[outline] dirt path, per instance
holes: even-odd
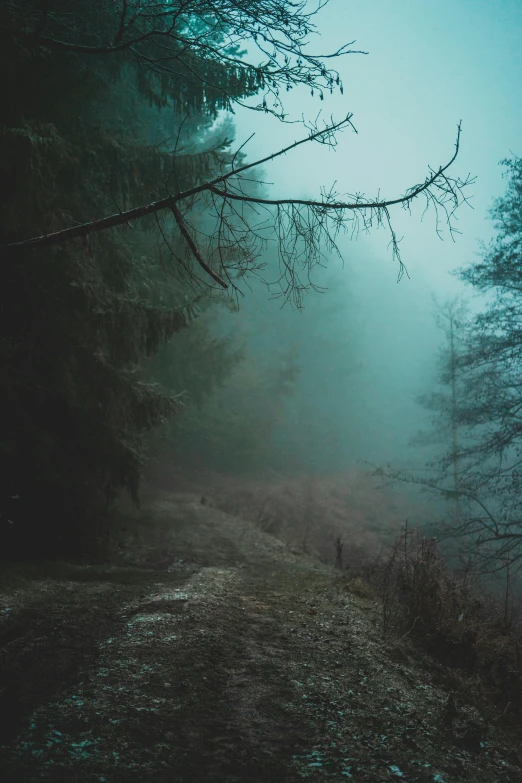
[[[520,781],[522,774],[491,728],[486,736],[480,719],[463,701],[451,730],[440,722],[452,685],[450,674],[407,647],[384,644],[378,632],[378,610],[374,601],[351,594],[333,569],[287,550],[283,544],[248,524],[200,503],[197,497],[162,494],[151,495],[140,514],[129,511],[129,533],[119,566],[34,566],[7,570],[0,590],[2,669],[1,680],[3,764],[9,781],[140,781],[256,783],[330,780],[383,781]]]

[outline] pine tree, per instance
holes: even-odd
[[[202,293],[191,291],[186,248],[166,219],[149,218],[136,227],[125,226],[57,248],[28,249],[15,257],[2,257],[0,364],[0,408],[3,412],[2,449],[5,465],[0,492],[0,524],[5,534],[26,546],[31,539],[39,551],[45,541],[52,552],[59,537],[63,544],[80,543],[99,516],[98,509],[124,487],[136,501],[143,460],[143,437],[180,407],[181,399],[150,380],[141,368],[145,359],[195,318]],[[200,78],[177,80],[152,71],[146,73],[131,59],[88,58],[69,51],[48,51],[21,35],[27,3],[13,2],[2,8],[1,77],[8,90],[1,140],[2,236],[7,241],[28,232],[48,232],[73,222],[81,222],[147,197],[172,170],[172,146],[183,148],[176,158],[175,187],[188,188],[227,164],[227,148],[209,143],[216,114],[225,104],[221,87],[238,98],[252,93],[258,86],[247,86],[219,64],[214,73],[210,57],[198,65],[221,85],[217,92],[207,89]],[[87,21],[85,26],[103,24],[103,17],[88,15],[91,5],[73,0],[67,12]]]
[[[411,446],[443,446],[444,453],[429,462],[428,466],[438,486],[452,492],[453,512],[453,524],[461,524],[463,515],[463,505],[461,491],[463,462],[462,451],[466,435],[462,422],[466,403],[462,374],[460,370],[459,361],[465,335],[466,305],[456,298],[436,307],[435,318],[437,325],[444,335],[445,343],[439,352],[435,382],[438,390],[420,396],[417,401],[424,408],[432,414],[432,430],[419,433],[411,442]]]

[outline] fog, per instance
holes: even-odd
[[[70,497],[62,508],[84,507],[80,487],[95,486],[98,497],[113,499],[126,487],[136,500],[144,463],[176,458],[178,464],[263,475],[267,468],[290,476],[333,475],[385,465],[417,471],[435,454],[434,449],[410,445],[418,432],[430,428],[431,417],[416,399],[436,389],[438,352],[445,338],[434,322],[435,306],[458,297],[469,298],[471,312],[481,311],[482,301],[457,275],[496,234],[487,212],[507,188],[499,161],[520,155],[522,68],[519,52],[522,7],[516,2],[451,1],[356,4],[333,0],[325,5],[291,5],[298,20],[291,45],[277,38],[286,34],[276,4],[265,21],[233,3],[222,49],[214,51],[193,40],[201,73],[186,64],[185,82],[161,60],[119,61],[119,47],[104,66],[104,51],[87,49],[95,64],[84,85],[80,62],[67,61],[75,76],[60,87],[57,80],[65,71],[55,59],[32,115],[32,74],[22,92],[13,91],[12,144],[4,156],[11,184],[20,182],[27,159],[16,139],[28,133],[27,117],[63,134],[61,149],[89,150],[84,193],[68,171],[69,193],[58,180],[41,176],[40,223],[7,193],[9,246],[16,252],[49,246],[49,273],[41,263],[29,288],[21,264],[14,267],[21,279],[9,289],[32,292],[22,306],[13,298],[11,351],[54,358],[40,373],[54,377],[55,399],[46,413],[38,397],[48,380],[20,380],[20,389],[7,386],[6,401],[26,399],[28,417],[37,416],[41,452],[22,418],[13,419],[9,439],[12,468],[5,493],[7,509],[13,499],[37,497],[38,492],[25,490],[27,471],[52,495],[59,486]],[[267,161],[247,172],[254,195],[274,200],[309,199],[321,203],[303,240],[298,223],[272,209],[264,212],[263,268],[256,277],[256,208],[265,208],[259,199],[237,234],[235,203],[247,211],[236,154],[240,149],[243,162]],[[288,263],[298,267],[308,240],[322,237],[323,262],[312,269],[309,289],[287,302],[277,294],[282,226],[300,246]],[[458,156],[449,169],[453,184],[473,179],[452,219],[454,231],[450,233],[440,200],[392,203],[453,159],[458,138]],[[361,210],[330,210],[327,193],[352,202],[361,195],[377,203],[371,230],[340,233],[333,253],[321,218],[356,228],[349,218]],[[65,313],[48,318],[49,335],[34,324],[33,312],[48,313],[46,275],[65,287],[53,300]],[[81,268],[69,263],[57,273],[52,256],[56,244],[73,254],[77,239],[90,257]],[[347,119],[332,144],[310,141],[276,155],[310,132]],[[282,58],[278,66],[260,63],[255,41],[259,24]],[[41,146],[42,162],[29,168],[62,176],[56,161],[48,161]],[[55,232],[54,198],[71,207]],[[87,372],[76,354],[85,343],[95,371]],[[113,16],[90,20],[102,40]],[[85,86],[85,96],[78,87],[74,112],[67,97],[75,78]],[[107,130],[106,159],[98,151],[98,128]],[[65,19],[74,40],[82,26]],[[239,190],[216,192],[215,181]],[[24,193],[32,193],[36,182],[28,178]],[[209,90],[207,66],[217,81]],[[79,468],[73,467],[69,453],[79,455]],[[173,60],[181,56],[172,37]],[[80,307],[68,287],[84,298]],[[335,56],[347,44],[353,52]],[[103,252],[89,242],[96,235]]]
[[[0,81],[5,89],[0,126],[0,410],[2,414],[0,504],[0,706],[8,720],[0,722],[4,780],[196,781],[391,780],[520,780],[522,711],[522,9],[521,0],[249,0],[68,0],[11,0],[0,8]]]
[[[451,239],[443,223],[438,237],[433,212],[423,216],[420,204],[409,214],[397,207],[391,214],[407,273],[398,283],[398,265],[392,258],[386,229],[340,240],[344,264],[331,257],[327,269],[317,269],[313,281],[327,290],[306,294],[302,313],[273,299],[259,282],[245,286],[240,314],[227,317],[227,326],[262,363],[279,354],[283,345],[298,345],[300,376],[288,409],[294,440],[300,427],[300,446],[312,468],[324,469],[365,460],[411,466],[425,462],[426,450],[407,445],[417,430],[427,425],[427,414],[414,402],[417,395],[431,388],[441,336],[433,321],[434,299],[441,303],[456,296],[471,294],[452,273],[475,258],[480,241],[487,243],[494,233],[486,212],[504,189],[499,160],[522,151],[521,62],[518,50],[522,8],[518,2],[443,2],[428,4],[407,0],[354,5],[334,0],[322,12],[315,48],[329,52],[345,41],[355,39],[354,48],[369,52],[343,57],[339,66],[345,87],[344,95],[324,96],[322,116],[338,118],[352,111],[356,133],[344,131],[335,151],[315,143],[264,166],[262,174],[268,196],[312,197],[335,182],[337,190],[394,197],[424,177],[428,169],[444,164],[453,153],[458,121],[462,120],[462,141],[455,169],[463,177],[469,172],[477,179],[471,190],[470,205],[459,209],[457,234]],[[234,116],[237,145],[255,134],[245,148],[249,159],[257,159],[303,135],[301,124],[281,124],[275,118],[241,110]],[[298,90],[284,96],[289,119],[316,116],[318,101]]]

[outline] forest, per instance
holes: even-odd
[[[412,159],[399,165],[384,113],[374,165],[359,160],[367,124],[364,99],[386,112],[363,74],[372,55],[356,40],[358,19],[385,34],[385,23],[337,0],[97,0],[5,0],[0,7],[0,66],[4,96],[0,135],[0,390],[2,471],[0,485],[0,759],[9,781],[295,781],[302,780],[517,781],[522,773],[522,502],[522,328],[518,309],[522,295],[522,158],[516,155],[522,118],[510,109],[508,142],[483,150],[466,101],[482,106],[472,88],[454,115],[442,99],[444,137],[419,127],[401,149]],[[396,30],[417,40],[423,17],[405,0]],[[444,257],[450,272],[423,272],[421,245]],[[506,36],[522,19],[509,1],[498,24]],[[502,171],[502,181],[472,167],[488,156]],[[403,51],[395,57],[411,75],[416,57]],[[467,20],[464,0],[459,0],[457,33]],[[472,23],[487,27],[484,9]],[[349,107],[363,100],[362,118]]]

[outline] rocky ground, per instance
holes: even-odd
[[[398,780],[436,783],[522,781],[521,759],[517,747],[470,705],[456,676],[413,648],[407,640],[382,639],[379,603],[357,579],[350,584],[338,571],[296,551],[246,522],[218,511],[195,495],[150,492],[140,512],[129,509],[122,514],[122,548],[109,564],[28,563],[4,566],[0,583],[0,676],[2,781],[20,781],[197,783],[203,781],[254,783],[342,780],[373,783]]]

